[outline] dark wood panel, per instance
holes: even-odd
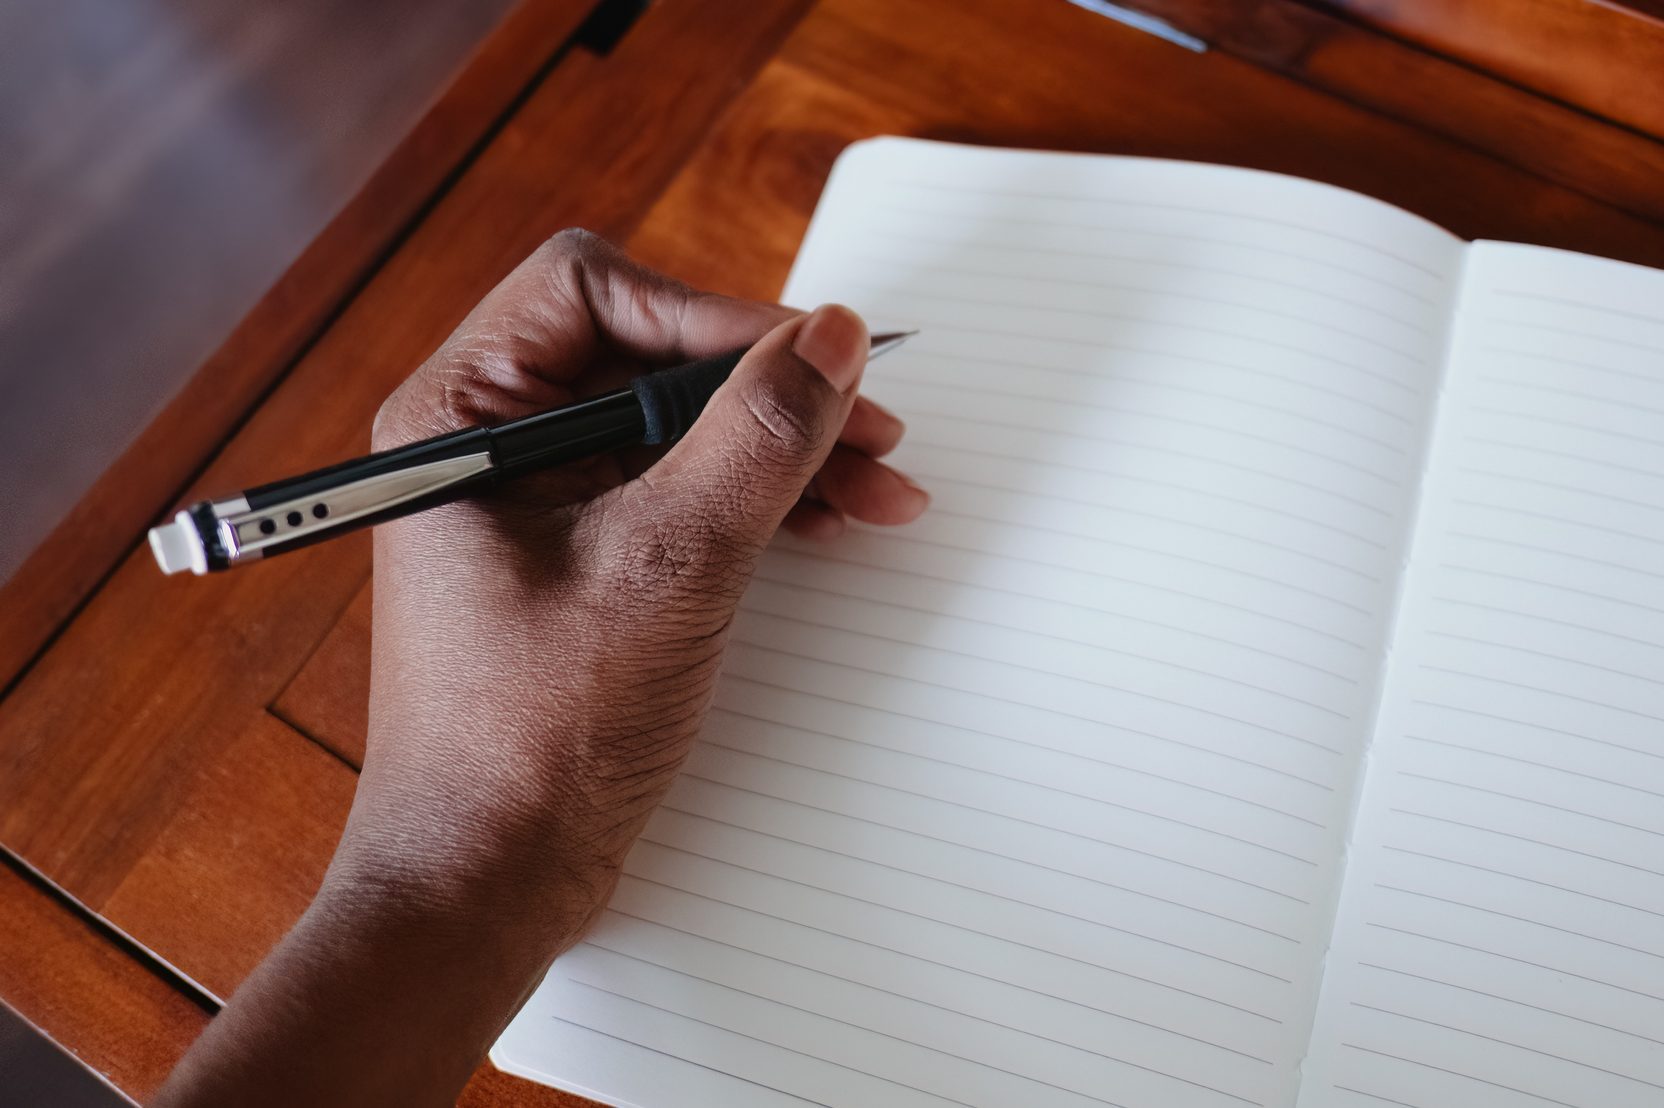
[[[0,29],[0,284],[0,392],[0,469],[33,475],[0,487],[0,578],[4,578],[155,413],[388,154],[473,46],[513,0],[267,0],[238,4],[191,0],[139,5],[122,0],[57,0],[9,7]]]
[[[1401,43],[1294,0],[1129,0],[1128,5],[1153,14],[1223,50],[1364,106],[1454,140],[1637,215],[1664,223],[1664,144],[1414,46]],[[1664,88],[1656,71],[1639,84],[1664,102]],[[1499,31],[1513,24],[1498,12],[1495,24]]]
[[[1664,139],[1664,3],[1654,0],[1326,0],[1310,2],[1345,12],[1364,23],[1603,117]]]
[[[150,1097],[210,1017],[203,1008],[129,955],[60,902],[5,865],[0,865],[0,966],[0,999],[95,1071],[138,1100]]]
[[[304,911],[317,889],[343,827],[356,785],[355,771],[271,715],[257,712],[217,759],[190,768],[176,812],[101,905],[101,915],[219,998],[226,998]]]
[[[371,630],[372,586],[366,584],[271,707],[276,715],[354,767],[362,766],[366,745],[370,672],[369,651]]]
[[[520,0],[424,116],[129,447],[122,452],[0,590],[0,689],[10,683],[81,601],[135,544],[143,527],[156,519],[355,287],[466,154],[574,30],[591,0]],[[11,343],[0,335],[0,350],[11,353]]]
[[[606,59],[577,51],[560,65],[198,480],[193,495],[241,487],[364,451],[371,419],[381,400],[433,348],[488,288],[545,237],[564,226],[581,222],[621,237],[627,234],[722,108],[799,17],[804,0],[689,2],[656,4]],[[198,767],[213,764],[290,680],[363,584],[369,568],[366,536],[357,536],[204,580],[161,577],[146,550],[136,550],[0,707],[0,838],[89,903],[101,906],[177,818]]]

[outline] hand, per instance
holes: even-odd
[[[405,894],[469,901],[544,892],[557,919],[550,950],[570,943],[610,893],[625,854],[680,767],[710,700],[727,629],[759,555],[781,524],[806,536],[834,537],[848,515],[874,523],[903,523],[924,510],[925,493],[875,459],[897,445],[902,424],[872,402],[856,397],[869,339],[862,321],[846,309],[828,306],[806,318],[786,309],[695,292],[637,266],[593,235],[557,236],[495,289],[437,353],[388,400],[375,424],[375,448],[530,414],[618,384],[646,370],[757,343],[684,440],[659,459],[606,457],[517,483],[492,498],[407,517],[377,532],[371,729],[358,799],[337,869],[407,882]]]
[[[474,425],[497,423],[618,386],[639,372],[755,344],[685,438],[661,456],[606,457],[521,480],[484,499],[456,503],[381,526],[376,533],[371,711],[367,754],[349,823],[318,898],[298,927],[244,986],[169,1081],[164,1103],[446,1103],[559,951],[576,941],[612,891],[625,855],[675,776],[708,709],[728,627],[760,553],[781,525],[807,537],[835,537],[848,517],[879,524],[908,522],[926,507],[926,494],[877,460],[900,440],[900,421],[857,394],[869,340],[863,322],[846,308],[823,307],[810,314],[696,292],[635,264],[595,236],[570,231],[555,237],[491,292],[442,347],[384,404],[373,433],[377,450]]]

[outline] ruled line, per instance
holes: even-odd
[[[666,809],[684,816],[777,841],[786,841],[807,849],[951,887],[1033,911],[1071,920],[1158,945],[1285,984],[1292,984],[1292,980],[1258,967],[1105,921],[1030,902],[938,876],[787,837],[773,834],[700,813],[666,805]],[[703,854],[644,833],[643,840],[717,862],[735,864],[728,859]],[[778,800],[783,798],[689,773],[696,780]],[[1242,925],[1297,946],[1300,940],[1249,924]],[[1230,922],[1241,922],[1198,909],[1191,909]],[[875,823],[860,817],[848,816],[855,822]],[[834,890],[811,885],[823,892],[836,894]],[[1167,901],[1172,906],[1184,908],[1189,906]],[[835,815],[843,815],[824,808],[817,809]],[[906,834],[914,834],[900,828],[890,828]]]
[[[1540,684],[1530,684],[1482,674],[1473,673],[1449,667],[1422,664],[1419,668],[1425,671],[1441,673],[1497,684],[1565,699],[1648,720],[1655,723],[1664,724],[1664,717],[1659,717],[1634,709],[1626,708],[1603,701],[1579,696],[1559,690],[1549,688]]]
[[[613,1041],[688,1065],[759,1088],[788,1097],[792,1100],[802,1104],[814,1105],[818,1108],[836,1108],[826,1103],[806,1098],[786,1090],[709,1064],[696,1061],[683,1055],[650,1046],[635,1039],[630,1039],[598,1029],[588,1024],[547,1012],[540,1012],[539,1018],[552,1020]],[[568,978],[575,984],[586,987],[583,982]],[[631,1003],[639,1003],[627,997],[620,997]],[[726,1032],[730,1034],[740,1034],[736,1032]],[[801,1052],[790,1051],[796,1055]],[[741,1035],[742,1038],[751,1038]],[[771,1046],[775,1044],[763,1044]],[[836,1063],[826,1063],[832,1065]]]
[[[1401,776],[1508,799],[1572,815],[1655,836],[1664,837],[1664,830],[1654,830],[1634,824],[1525,796],[1472,784],[1405,770],[1399,770]]]
[[[1258,434],[1229,423],[1211,423],[1142,408],[1099,404],[1097,409],[1121,415],[1181,426],[1258,443],[1313,458],[1370,477],[1396,490],[1401,482],[1392,476],[1353,461],[1273,436]],[[1054,437],[1071,438],[1099,444],[1114,442],[1096,436],[1064,431],[1051,424],[1038,425],[1003,422],[926,408],[924,413],[958,423],[991,427],[996,429]],[[910,379],[894,371],[874,381],[889,387],[913,388],[934,396],[941,389],[938,385]],[[1008,333],[955,325],[954,329],[963,333],[977,331],[996,334]],[[921,327],[931,325],[929,320],[917,319]]]
[[[1027,275],[1014,276],[1008,271],[981,270],[960,265],[946,266],[915,260],[906,263],[909,270],[931,270],[972,277],[982,277],[1010,281],[1026,286],[1048,285],[1095,290],[1113,290],[1169,300],[1184,300],[1242,310],[1325,331],[1359,342],[1419,363],[1425,361],[1425,355],[1406,350],[1388,341],[1341,326],[1266,305],[1174,289],[1158,289],[1122,282],[1110,282]],[[1065,311],[1073,310],[1016,301],[975,301],[965,298],[967,302],[998,304],[1016,308]],[[873,261],[872,256],[856,252],[847,256],[859,261]],[[1172,326],[1168,321],[1151,319],[1145,322]],[[915,292],[916,295],[930,295],[945,299],[950,297]]]
[[[1301,232],[1343,243],[1397,262],[1432,278],[1441,285],[1447,282],[1448,276],[1412,259],[1400,255],[1376,243],[1303,223],[1259,214],[1171,203],[1129,199],[1118,197],[1004,189],[981,189],[966,185],[892,179],[891,184],[927,191],[967,193],[997,199],[1022,197],[1050,201],[1067,201],[1114,208],[1135,208],[1182,212],[1193,215],[1212,215],[1247,223],[1258,223]]]
[[[1120,449],[1128,449],[1193,461],[1226,470],[1246,473],[1322,495],[1390,520],[1396,513],[1350,494],[1269,470],[1244,464],[1237,460],[1214,457],[1163,445],[1105,435],[1101,441]],[[934,450],[954,452],[980,458],[1013,461],[1033,466],[1119,479],[1122,474],[1114,469],[1087,466],[1055,459],[988,449],[980,443],[975,451],[954,443],[927,438],[912,426],[906,439],[911,448],[923,446]]]
[[[1345,607],[1346,611],[1358,612],[1359,616],[1368,616],[1369,608],[1315,589],[1311,589],[1277,577],[1272,577],[1223,562],[1208,561],[1205,557],[1195,557],[1158,546],[1146,546],[1140,542],[1128,542],[1121,539],[1109,539],[1080,531],[1066,531],[1060,527],[1046,527],[1039,524],[1023,524],[1019,531],[1041,531],[1103,546],[1110,546],[1159,556],[1241,576],[1285,589],[1337,607]],[[1270,540],[1203,524],[1130,507],[1104,507],[1091,501],[1077,501],[1089,507],[1103,507],[1103,511],[1112,511],[1123,516],[1133,516],[1206,532],[1225,539],[1235,539],[1289,554],[1326,567],[1350,574],[1366,584],[1381,584],[1379,577],[1356,567],[1303,551],[1281,546]],[[983,484],[930,471],[916,464],[908,468],[922,479],[940,484],[954,484],[990,492],[1018,492],[995,484]],[[1013,529],[1010,524],[997,516],[978,516],[972,512],[952,511],[939,506],[932,508],[932,516],[948,519],[960,519]],[[886,536],[904,542],[930,542],[910,536]],[[995,557],[1013,557],[977,547],[975,551]],[[1114,577],[1109,574],[1096,574],[1114,581],[1126,581],[1121,577]],[[1053,562],[1039,562],[1045,567]],[[1087,572],[1084,568],[1072,572]]]
[[[990,559],[996,559],[1034,566],[1174,595],[1289,626],[1316,636],[1331,640],[1361,652],[1365,645],[1356,640],[1294,620],[1213,597],[1139,579],[1087,570],[1010,553],[879,531],[856,528],[855,532],[870,541],[907,546],[935,547]],[[862,566],[867,563],[851,562]]]
[[[1483,1034],[1470,1029],[1404,1013],[1353,1000],[1351,1006],[1469,1036],[1530,1053],[1556,1061],[1602,1073],[1622,1079],[1664,1090],[1664,1086],[1631,1075],[1504,1039]]]
[[[1088,346],[1092,355],[1122,353],[1185,362],[1295,386],[1369,411],[1391,419],[1410,429],[1417,424],[1411,417],[1353,392],[1329,387],[1304,378],[1280,374],[1264,368],[1222,359],[1111,340],[1089,343],[1084,340],[1058,339],[1072,345]],[[1121,371],[1081,369],[1048,362],[1038,362],[965,353],[961,351],[937,351],[927,347],[916,350],[909,348],[909,360],[926,359],[987,365],[997,368],[1035,370],[1094,380],[1106,383],[1121,379]]]
[[[1611,561],[1542,545],[1507,539],[1470,532],[1453,530],[1446,532],[1450,537],[1459,538],[1534,552],[1622,571],[1664,581],[1664,573],[1645,569],[1625,563]]]
[[[1515,450],[1525,453],[1579,462],[1664,481],[1664,471],[1623,464],[1577,452],[1551,449],[1540,445],[1523,443],[1477,435],[1468,435],[1466,441],[1475,444]]]
[[[1395,813],[1507,838],[1547,849],[1556,850],[1658,877],[1664,878],[1664,872],[1602,855],[1580,850],[1560,844],[1494,828],[1437,815],[1398,807],[1388,809]],[[1651,913],[1664,918],[1664,912]]]
[[[1486,374],[1475,374],[1480,380],[1504,387],[1544,393],[1612,407],[1645,412],[1656,415],[1664,415],[1664,408],[1647,405],[1625,397],[1611,397],[1579,390]]]
[[[1396,853],[1408,855],[1511,879],[1637,912],[1655,918],[1664,919],[1664,911],[1659,911],[1596,894],[1480,864],[1451,858],[1431,853],[1393,845],[1383,845],[1382,849]]]
[[[1664,681],[1644,675],[1579,659],[1509,643],[1503,643],[1477,637],[1440,630],[1426,630],[1426,634],[1433,637],[1465,642],[1500,650],[1509,650],[1565,664],[1575,665],[1650,684],[1664,687]]]
[[[650,844],[677,853],[699,858],[773,880],[905,916],[1027,950],[1076,965],[1083,966],[1189,996],[1279,1025],[1285,1021],[1272,1015],[1236,1005],[1224,1000],[1103,964],[1059,953],[1053,950],[975,929],[961,924],[845,893],[825,889],[800,881],[726,860],[706,857],[680,847],[643,838]]]
[[[1037,497],[1031,487],[995,485],[946,474],[926,472],[915,463],[908,468],[921,478],[954,483],[996,491],[1024,494],[1032,501],[1070,503],[1112,513],[1140,516],[1254,543],[1312,560],[1377,583],[1379,578],[1355,567],[1256,536],[1186,519],[1125,507],[1109,502],[1072,497],[1051,491]],[[1214,492],[1179,482],[1133,474],[1106,472],[1102,476],[1171,490],[1240,507],[1250,508],[1335,534],[1381,550],[1386,549],[1386,543],[1329,522],[1233,495]],[[984,520],[1007,528],[1027,530],[1034,525],[1026,522],[1019,524],[993,519]],[[1086,533],[1062,531],[1091,541],[1109,541]],[[971,454],[977,453],[957,447],[940,448]]]
[[[1400,1106],[1400,1108],[1420,1108],[1420,1106],[1407,1101],[1389,1097],[1348,1086],[1335,1084],[1330,1087],[1338,1091],[1351,1093],[1381,1103]]]
[[[1602,784],[1637,792],[1664,800],[1664,792],[1648,789],[1642,786],[1598,776],[1556,765],[1535,761],[1518,756],[1407,733],[1404,737],[1408,740],[1436,745],[1466,752],[1519,763],[1554,772],[1570,775]],[[1643,751],[1633,751],[1637,753],[1648,753]],[[1664,755],[1652,755],[1659,758]]]
[[[855,599],[874,605],[1003,630],[1018,632],[1084,647],[1099,648],[1099,642],[1050,631],[1039,631],[1019,625],[967,615],[956,609],[951,616],[940,610],[869,595],[841,592],[756,572],[752,579],[781,587],[844,600]],[[1264,650],[1260,647],[1174,624],[1102,609],[1093,608],[1103,614],[1188,635],[1296,666],[1355,687],[1359,679],[1302,660]],[[882,572],[1023,598],[1078,611],[1078,606],[1027,593],[906,570],[882,568]],[[775,556],[811,558],[833,564],[879,567],[800,552],[782,547],[775,550]]]
[[[897,382],[933,389],[950,388],[956,393],[1022,400],[1074,409],[1081,408],[1121,414],[1129,410],[1119,406],[1083,399],[1076,393],[1063,397],[1038,395],[1032,391],[1023,391],[969,383],[961,377],[946,381],[903,371],[903,366],[911,366],[921,361],[937,361],[957,364],[967,361],[976,361],[1010,370],[1022,370],[1026,376],[1038,372],[1082,378],[1103,386],[1134,386],[1200,397],[1267,412],[1343,434],[1396,455],[1406,456],[1408,452],[1404,446],[1330,418],[1236,395],[1132,375],[1120,370],[1089,371],[1071,370],[1045,365],[985,358],[979,359],[924,349],[911,353],[901,364],[884,368],[883,375],[874,382],[888,384]]]
[[[857,1031],[883,1038],[934,1054],[949,1058],[1020,1080],[1082,1097],[1095,1103],[1115,1104],[1094,1095],[981,1061],[895,1034],[876,1032],[869,1028],[831,1015],[758,994],[743,988],[659,963],[639,956],[622,952],[591,940],[589,945],[617,956],[662,970],[683,978],[701,982],[769,1005],[773,1005],[838,1024]],[[1103,1060],[1114,1062],[1220,1094],[1261,1108],[1260,1103],[1199,1083],[1117,1057],[1059,1043],[1069,1049],[1078,1050]],[[660,1008],[659,1010],[698,1022],[707,1022],[675,1009]],[[869,1073],[868,1077],[877,1077],[893,1084],[903,1084],[892,1079]],[[932,1096],[943,1095],[911,1086],[904,1086]],[[612,991],[572,978],[577,983],[610,992]],[[820,1059],[834,1065],[840,1064],[826,1059]],[[637,998],[625,996],[625,1000]]]
[[[1655,356],[1661,354],[1661,348],[1656,345],[1615,338],[1609,335],[1582,329],[1572,328],[1525,319],[1512,319],[1495,316],[1490,316],[1491,321],[1501,323],[1509,326],[1571,336],[1581,341],[1597,341],[1616,346],[1639,350]]]
[[[1664,545],[1664,539],[1632,531],[1594,523],[1550,513],[1525,509],[1510,505],[1501,505],[1472,499],[1458,498],[1450,502],[1456,506],[1495,512],[1548,522],[1585,531],[1592,531],[1655,545]]]
[[[1654,502],[1623,497],[1593,489],[1546,480],[1538,477],[1468,466],[1459,468],[1458,472],[1529,485],[1533,488],[1547,488],[1574,494],[1580,497],[1605,501],[1622,505],[1627,508],[1638,508],[1654,511],[1664,511],[1664,506]]]
[[[1663,1003],[1663,997],[1612,982],[1580,974],[1564,968],[1544,964],[1453,940],[1373,921],[1366,921],[1365,926],[1462,949],[1583,981]]]
[[[1439,306],[1431,295],[1405,287],[1380,275],[1351,267],[1335,261],[1249,241],[1191,234],[1123,224],[1084,223],[1076,220],[1057,220],[1038,217],[987,213],[977,213],[976,218],[983,223],[1003,223],[1021,226],[1040,226],[1064,228],[1076,232],[1086,230],[1197,242],[1215,247],[1226,246],[1282,257],[1313,266],[1340,272],[1400,294],[1431,307]],[[940,217],[944,212],[930,208],[913,208],[891,202],[871,205],[874,213],[889,213],[909,217],[908,226],[915,226],[919,216]]]
[[[1361,364],[1336,357],[1332,351],[1322,351],[1253,334],[1187,322],[1181,328],[1186,331],[1213,335],[1236,342],[1249,343],[1305,357],[1328,368],[1347,370],[1415,397],[1419,386]],[[909,307],[904,313],[922,328],[960,334],[985,333],[1031,342],[1055,341],[1101,349],[1105,340],[1101,335],[1085,339],[1041,333],[1026,333],[1000,328],[978,327]],[[890,286],[874,281],[853,281],[849,283],[868,289],[870,298],[890,304],[896,312],[895,301],[901,298],[927,299],[971,309],[975,318],[985,319],[990,308],[1012,308],[1008,301],[981,301],[930,294]],[[1024,310],[1068,316],[1109,324],[1141,324],[1177,328],[1181,325],[1121,313],[1092,312],[1034,305],[1024,306]],[[1409,358],[1417,368],[1426,368],[1419,359]]]
[[[1433,331],[1428,326],[1395,314],[1367,301],[1343,296],[1329,289],[1249,271],[1234,269],[1213,264],[1204,265],[1159,257],[1124,254],[1103,250],[1070,249],[1061,247],[1011,243],[985,238],[969,243],[960,240],[939,238],[908,231],[885,231],[884,242],[898,241],[930,246],[941,246],[1053,257],[1075,257],[1110,263],[1130,263],[1137,266],[1159,266],[1212,276],[1236,277],[1256,284],[1281,287],[1309,296],[1329,300],[1392,322],[1423,336],[1431,337]],[[911,259],[891,257],[868,257],[885,266],[914,264]],[[997,271],[983,275],[1008,276],[1010,271]],[[1161,232],[1141,231],[1141,233],[1166,236]]]
[[[1654,385],[1664,385],[1664,380],[1652,375],[1617,368],[1598,363],[1568,358],[1563,356],[1535,351],[1527,351],[1493,345],[1487,345],[1479,348],[1488,352],[1553,363],[1583,370],[1590,370],[1609,374]]]
[[[1546,303],[1554,303],[1596,313],[1628,318],[1659,326],[1664,328],[1664,318],[1642,313],[1627,311],[1606,305],[1524,290],[1497,289],[1493,290],[1495,295],[1534,300]]]
[[[1118,764],[999,733],[979,729],[962,724],[854,701],[820,692],[767,682],[745,674],[724,672],[723,681],[739,681],[791,694],[810,697],[874,712],[1025,745],[1036,745],[1050,752],[1083,759],[1119,769]],[[1331,793],[1335,791],[1334,786],[1236,755],[1187,742],[1174,737],[1137,729],[1121,724],[1093,720],[1085,717],[1065,715],[1053,709],[1031,709],[1057,714],[1076,721],[1093,724],[1109,730],[1172,745],[1256,769]]]
[[[1483,405],[1472,405],[1470,410],[1480,414],[1513,418],[1559,427],[1563,429],[1582,431],[1604,437],[1621,439],[1654,447],[1661,445],[1655,437],[1626,433],[1611,428],[1555,418],[1532,412],[1523,412]]]
[[[789,657],[963,694],[1022,706],[1068,718],[1079,718],[1102,723],[1089,717],[1072,716],[1054,708],[1006,698],[913,676],[901,676],[888,671],[786,650],[764,644],[746,643],[775,655]],[[1337,757],[1342,756],[1345,752],[1314,740],[1182,701],[1170,699],[1151,693],[1105,685],[1104,688],[1123,693],[1137,699],[1143,699],[1218,719],[1298,743]]]
[[[1664,955],[1651,951],[1536,919],[1509,913],[1459,900],[1398,886],[1376,882],[1373,887],[1410,896],[1433,901],[1483,914],[1511,920],[1633,953],[1657,959],[1664,959]]]
[[[1405,1063],[1419,1068],[1431,1070],[1522,1095],[1567,1108],[1580,1108],[1580,1106],[1568,1103],[1462,1072],[1434,1065],[1419,1060],[1396,1055],[1350,1042],[1342,1042],[1343,1047]]]
[[[768,619],[885,642],[911,649],[945,654],[1066,681],[1070,681],[1110,691],[1155,698],[1150,694],[1082,676],[1062,672],[1057,668],[1033,666],[984,654],[977,654],[942,645],[870,632],[788,615],[749,608],[746,613],[756,619]],[[1344,721],[1351,720],[1347,713],[1296,695],[1204,669],[1153,657],[1146,654],[1097,645],[1096,651],[1222,682],[1304,706]],[[765,643],[751,643],[759,648],[772,649]]]
[[[1440,979],[1417,974],[1409,971],[1372,962],[1358,962],[1359,966],[1414,979],[1471,994],[1485,997],[1593,1027],[1664,1046],[1664,1040],[1654,1039],[1636,1032],[1591,1020],[1562,1011],[1533,1004],[1513,998]]]
[[[1538,613],[1486,604],[1454,597],[1434,595],[1430,599],[1435,602],[1448,605],[1466,607],[1497,614],[1529,620],[1603,636],[1637,645],[1664,650],[1664,643],[1623,634],[1609,629],[1576,621],[1547,616]]]
[[[1441,568],[1546,588],[1650,612],[1664,616],[1664,607],[1651,606],[1621,597],[1522,575],[1510,574],[1486,568],[1470,566],[1443,561]]]
[[[745,1039],[749,1041],[852,1073],[962,1106],[962,1108],[976,1108],[976,1106],[945,1095],[838,1063],[817,1055],[794,1049],[773,1041],[761,1038],[672,1009],[651,1003],[578,978],[569,973],[566,978],[571,984],[678,1018]],[[1115,1105],[1114,1108],[1127,1108],[1122,1105]],[[1112,1102],[1098,1101],[1107,1104]]]
[[[1149,778],[1242,804],[1304,824],[1319,830],[1327,830],[1326,824],[1263,802],[1250,799],[1178,778],[1106,760],[1079,755],[1040,744],[934,721],[945,729],[979,734],[1025,751],[1044,750],[1059,757]],[[898,757],[910,758],[1012,781],[1086,800],[1099,801],[1098,797],[1038,781],[1028,777],[1015,777],[1008,773],[981,769],[974,766],[835,733],[822,731],[781,720],[755,715],[732,708],[717,706],[712,711],[776,727],[784,727],[866,749],[881,750]],[[875,713],[892,714],[878,708],[872,708]]]
[[[725,901],[634,874],[626,871],[624,879],[654,886],[674,894],[691,897],[740,912],[776,921],[792,927],[805,929],[835,939],[886,952],[898,958],[913,960],[1057,1002],[1078,1009],[1134,1024],[1259,1062],[1273,1064],[1260,1056],[1109,1009],[1105,1009],[987,974],[963,966],[937,960],[796,920]],[[605,910],[673,930],[681,930],[661,920],[635,916],[610,906]],[[724,945],[730,945],[700,933],[683,931],[688,934]],[[1185,993],[1196,999],[1212,1001],[1198,994]],[[1146,984],[1160,985],[1142,978],[1132,978]],[[759,953],[746,948],[736,948],[747,953]]]
[[[1309,905],[1309,901],[1293,894],[1239,876],[1187,862],[1149,850],[977,806],[931,794],[788,761],[742,748],[727,746],[708,739],[700,739],[704,745],[849,781],[854,783],[930,801],[990,818],[1004,820],[1086,842],[1108,849],[1129,853],[1264,892],[1301,905]],[[684,769],[681,774],[690,779],[868,824],[994,856],[1007,858],[1044,869],[1050,867],[895,825],[765,791],[706,776]],[[1199,832],[1223,838],[1309,865],[1317,865],[1313,861],[1236,835],[1184,821],[1177,818],[1094,798],[1086,798],[1103,805],[1164,822],[1174,823]],[[1076,874],[1068,874],[1089,882],[1120,890],[1121,886]],[[983,771],[968,770],[985,776],[998,777]],[[1288,936],[1277,935],[1289,941],[1298,941]],[[720,822],[712,817],[700,817]]]

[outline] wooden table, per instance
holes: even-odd
[[[1664,266],[1664,146],[1653,135],[1659,120],[1602,102],[1600,45],[1623,30],[1626,66],[1664,58],[1664,24],[1645,14],[1571,0],[1469,2],[1463,10],[1507,12],[1523,43],[1553,20],[1578,15],[1591,52],[1552,69],[1554,100],[1527,91],[1530,63],[1479,37],[1438,39],[1407,4],[1158,0],[1141,4],[1218,47],[1198,54],[1061,0],[657,0],[608,48],[593,22],[581,45],[571,38],[588,4],[523,0],[392,160],[0,596],[0,840],[12,861],[0,870],[0,997],[137,1098],[148,1095],[215,1009],[308,903],[344,821],[364,745],[370,557],[363,535],[210,579],[162,578],[142,543],[143,530],[173,504],[363,452],[377,404],[500,276],[551,232],[586,225],[689,281],[760,298],[777,292],[832,160],[848,142],[880,132],[1021,146],[1208,159],[1309,176],[1379,196],[1467,236],[1527,240]],[[470,1105],[575,1103],[484,1068],[464,1096]],[[1657,66],[1631,74],[1659,93]]]

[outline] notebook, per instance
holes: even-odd
[[[919,337],[870,369],[866,390],[910,425],[895,462],[934,492],[927,516],[899,531],[857,526],[831,546],[779,540],[744,600],[708,725],[593,934],[560,960],[492,1052],[499,1067],[614,1105],[690,1108],[804,1105],[1185,1108],[1664,1105],[1664,273],[1565,252],[1460,238],[1363,195],[1269,173],[1154,160],[1009,151],[883,138],[854,146],[837,162],[783,297],[790,303],[849,302],[877,329],[920,327]]]

